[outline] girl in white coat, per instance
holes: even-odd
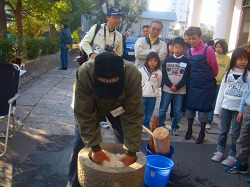
[[[247,68],[249,65],[249,55],[247,51],[243,48],[236,48],[232,54],[229,70],[223,77],[221,84],[216,102],[214,113],[216,115],[221,114],[220,135],[219,133],[218,139],[217,148],[212,160],[216,162],[222,162],[223,165],[230,167],[234,166],[236,163],[235,157],[236,153],[236,142],[240,134],[241,124],[237,120],[238,111],[242,97],[247,85],[247,80],[249,79],[250,73]],[[227,142],[227,137],[231,127],[231,142],[229,154],[228,158],[224,160],[224,154]]]
[[[139,69],[142,75],[142,87],[144,111],[144,116],[143,123],[148,129],[149,127],[151,118],[155,107],[156,101],[156,99],[159,95],[159,89],[161,85],[162,77],[162,73],[160,69],[160,60],[159,55],[155,52],[151,52],[147,55],[146,60],[144,66]]]

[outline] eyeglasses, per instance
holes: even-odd
[[[157,28],[154,28],[153,26],[152,30],[154,31],[161,32],[161,29]]]

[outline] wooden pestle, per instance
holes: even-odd
[[[153,133],[154,141],[154,145],[155,153],[158,154],[169,154],[170,152],[170,141],[169,130],[163,127],[159,127],[155,129]]]
[[[143,125],[144,126],[142,126],[146,133],[151,137],[153,137],[153,132],[149,129]]]
[[[152,133],[159,125],[158,122],[158,116],[153,116],[152,124],[150,129]],[[149,149],[151,152],[155,153],[154,140],[153,136],[150,136]]]

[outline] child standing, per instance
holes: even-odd
[[[167,43],[167,52],[166,56],[169,57],[167,56],[172,56],[174,54],[173,41],[171,38]]]
[[[171,38],[169,41],[168,39],[167,46],[167,53],[166,57],[173,56],[174,52],[174,48],[173,41]],[[173,99],[171,102],[170,117],[172,121],[174,114],[173,110],[174,112]]]
[[[162,66],[162,74],[163,72],[162,83],[163,85],[162,94],[159,111],[159,126],[163,126],[166,118],[166,114],[170,103],[173,99],[174,110],[174,114],[172,124],[172,131],[175,136],[177,136],[180,134],[178,132],[179,126],[178,124],[181,118],[182,107],[183,95],[186,94],[186,84],[188,77],[189,71],[188,60],[183,54],[185,47],[185,42],[183,38],[178,37],[173,40],[174,50],[174,55],[167,57],[165,61]]]
[[[248,63],[249,63],[248,58],[248,52],[243,48],[237,48],[233,51],[231,59],[229,70],[223,77],[217,99],[215,108],[214,113],[218,115],[221,111],[221,120],[220,133],[218,139],[217,147],[217,151],[211,159],[216,162],[223,161],[222,164],[230,167],[234,166],[236,162],[235,158],[236,152],[236,140],[239,138],[241,125],[237,120],[238,111],[243,94],[247,84],[247,80],[249,77],[250,73],[247,69]],[[227,159],[223,160],[226,145],[227,141],[227,136],[230,129],[232,123],[231,143],[229,155]]]
[[[230,61],[230,57],[225,54],[228,52],[228,46],[225,40],[220,40],[215,43],[216,58],[218,66],[218,73],[216,77],[216,84],[215,95],[213,103],[213,109],[208,115],[208,121],[206,125],[206,129],[211,129],[211,124],[213,120],[214,110],[215,105],[217,96],[218,94],[222,79],[225,72],[229,69]]]
[[[250,155],[250,80],[249,78],[246,89],[242,98],[239,109],[239,113],[237,117],[237,121],[241,123],[242,122],[241,126],[241,130],[239,139],[237,140],[236,149],[237,147],[236,162],[236,166],[229,168],[231,167],[226,168],[225,170],[230,173],[241,173],[246,174],[248,170],[248,159]],[[250,178],[246,181],[250,183]]]
[[[156,101],[156,99],[159,95],[159,89],[161,85],[162,77],[162,73],[160,69],[160,60],[159,55],[155,52],[151,52],[147,55],[146,60],[144,66],[139,69],[142,75],[142,83],[141,81],[142,87],[142,96],[144,108],[144,116],[143,123],[145,127],[149,128],[151,118],[155,107]]]

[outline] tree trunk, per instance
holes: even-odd
[[[49,36],[56,36],[56,30],[55,25],[50,24],[49,26],[50,28]]]
[[[21,17],[22,5],[22,0],[17,0],[16,7],[16,8],[14,12],[15,17],[17,26],[18,36],[18,42],[17,51],[17,55],[21,55],[23,48],[23,32],[22,21]]]
[[[0,22],[0,39],[6,39],[7,29],[7,22],[5,10],[5,0],[0,0],[0,19],[1,17]]]

